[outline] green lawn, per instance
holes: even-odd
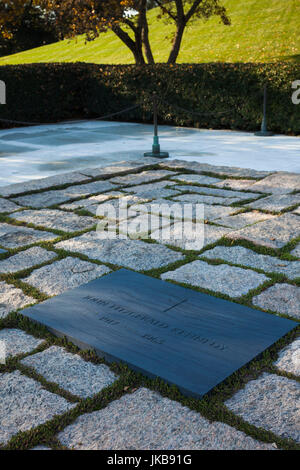
[[[291,60],[300,62],[300,0],[224,0],[233,24],[228,27],[221,24],[218,18],[212,18],[207,23],[197,19],[188,29],[185,34],[178,62],[190,63],[223,61],[224,62],[268,62],[282,60]],[[0,59],[0,65],[40,62],[89,62],[107,64],[133,63],[133,58],[130,52],[114,34],[110,32],[102,35],[94,41],[86,44],[84,37],[80,37],[76,40],[66,40],[48,46],[44,46]],[[156,61],[165,62],[170,48],[170,36],[174,27],[165,24],[156,18],[156,10],[149,11],[150,37]]]

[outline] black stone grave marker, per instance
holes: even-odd
[[[171,384],[175,384],[183,393],[196,397],[201,397],[214,387],[266,349],[296,326],[295,322],[227,301],[220,299],[127,270],[121,269],[44,302],[23,310],[23,315],[46,326],[55,334],[61,337],[65,336],[81,348],[95,350],[98,355],[111,362],[124,362],[134,369],[143,373],[152,378],[159,377]]]

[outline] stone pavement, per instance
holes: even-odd
[[[29,326],[13,315],[16,311],[123,267],[174,282],[278,315],[300,321],[300,174],[276,173],[174,160],[142,159],[138,161],[123,162],[104,168],[89,169],[0,188],[0,447],[26,449],[68,448],[73,449],[249,449],[300,448],[300,341],[294,333],[282,340],[262,362],[258,362],[247,374],[239,374],[236,383],[227,385],[227,393],[217,387],[213,401],[189,400],[165,390],[164,397],[159,386],[144,385],[141,379],[130,380],[124,370],[77,351],[72,346],[43,333],[33,325]],[[190,223],[188,231],[182,234],[183,215]],[[106,209],[117,210],[118,220],[114,221]],[[128,220],[120,212],[126,205],[130,206]],[[194,205],[191,212],[184,214],[185,203]],[[96,226],[107,227],[100,237]],[[196,211],[195,204],[203,204],[201,213]],[[161,211],[152,205],[165,204]],[[174,204],[173,211],[169,212],[168,204]]]

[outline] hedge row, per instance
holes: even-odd
[[[269,94],[268,127],[276,133],[300,134],[300,106],[292,103],[292,82],[300,78],[300,65],[291,63],[261,64],[230,64],[226,63],[200,64],[182,64],[174,66],[163,64],[142,67],[132,66],[115,66],[80,63],[72,64],[35,64],[0,67],[0,80],[5,81],[7,88],[7,105],[0,105],[0,119],[46,123],[79,118],[93,118],[115,112],[139,102],[139,107],[115,118],[126,121],[150,122],[152,118],[151,107],[152,96],[155,91],[162,100],[159,107],[159,122],[184,126],[220,129],[237,129],[251,131],[258,130],[261,123],[263,85],[267,83]],[[2,128],[12,126],[7,123],[0,122]],[[184,108],[200,114],[192,114],[179,108]]]

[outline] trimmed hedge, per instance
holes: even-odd
[[[63,63],[61,64],[35,64],[0,67],[0,79],[7,84],[7,104],[0,106],[0,118],[19,121],[48,123],[80,118],[93,118],[118,111],[139,102],[138,108],[116,117],[113,119],[126,121],[151,122],[152,118],[151,96],[155,92],[163,101],[159,107],[159,119],[160,123],[184,126],[220,129],[235,129],[253,131],[260,129],[262,115],[262,99],[264,83],[267,83],[269,96],[268,117],[268,128],[277,133],[300,134],[300,105],[293,105],[291,98],[293,91],[291,85],[294,80],[300,79],[300,65],[289,63],[259,64],[235,64],[223,63],[201,64],[181,64],[173,66],[165,64],[157,64],[153,66],[118,65],[114,66],[80,63]],[[0,122],[0,128],[13,127],[10,123]],[[183,108],[202,114],[198,116],[179,109]]]

